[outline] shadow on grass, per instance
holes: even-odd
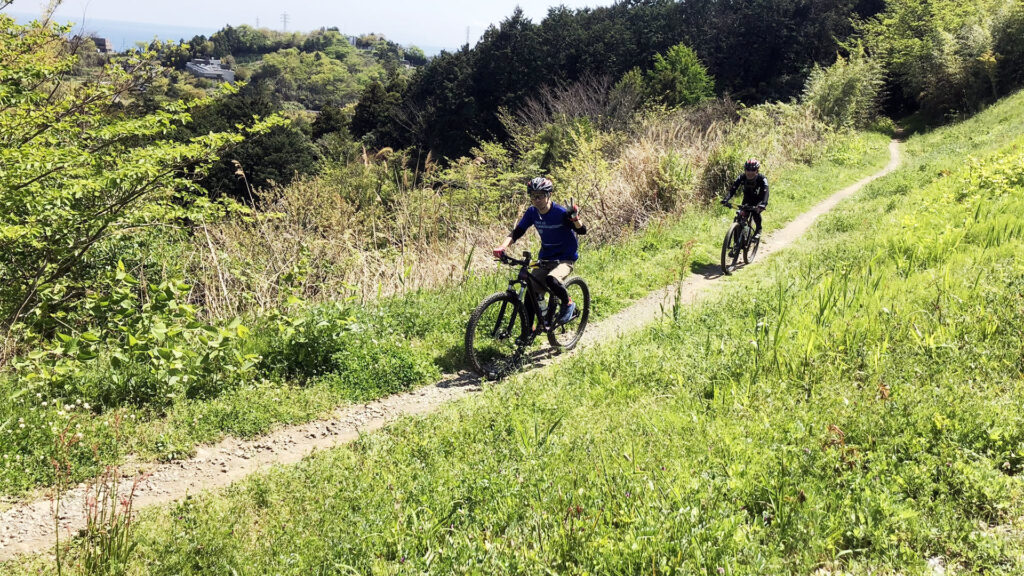
[[[464,344],[460,341],[458,344],[454,344],[433,360],[436,367],[443,373],[451,373],[468,368],[466,361]]]
[[[456,372],[452,377],[446,378],[436,385],[440,388],[453,388],[479,386],[485,382],[501,382],[514,375],[532,371],[543,367],[546,361],[558,355],[558,350],[543,344],[540,348],[528,352],[521,358],[517,369],[495,380],[490,380],[483,378],[465,365],[461,347],[457,349],[459,361],[457,367],[450,372]]]

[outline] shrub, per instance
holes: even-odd
[[[807,80],[803,94],[803,102],[815,110],[822,121],[836,128],[862,128],[868,125],[874,118],[878,96],[882,85],[882,67],[875,61],[865,56],[862,48],[858,47],[847,59],[840,56],[832,66],[825,68],[815,66]]]
[[[25,390],[50,400],[83,401],[107,409],[127,404],[152,406],[157,409],[170,404],[175,396],[210,397],[245,380],[252,372],[259,360],[258,356],[244,353],[240,345],[250,333],[238,318],[219,326],[199,322],[197,308],[183,302],[191,286],[173,280],[147,286],[142,297],[142,285],[119,264],[117,271],[107,275],[99,290],[87,294],[76,316],[85,329],[73,335],[58,332],[54,341],[41,341],[33,352],[12,362],[16,370],[14,376]]]
[[[271,353],[270,364],[290,378],[297,378],[301,381],[321,380],[353,400],[376,398],[431,381],[438,376],[438,371],[431,363],[429,352],[412,349],[401,335],[388,333],[359,317],[356,310],[343,303],[332,303],[313,308],[305,315],[282,324],[283,342]]]

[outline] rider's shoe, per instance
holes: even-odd
[[[754,233],[751,239],[753,241],[760,241],[761,237],[761,233],[759,232],[755,232],[757,233]]]
[[[558,318],[558,324],[563,324],[567,323],[572,319],[575,308],[575,304],[571,300],[567,305],[563,305],[561,312]]]

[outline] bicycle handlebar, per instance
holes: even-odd
[[[532,258],[532,254],[528,251],[524,251],[523,254],[524,259],[522,260],[515,259],[514,257],[510,256],[506,253],[502,253],[502,255],[499,261],[504,264],[512,266],[523,265],[528,265]]]
[[[748,211],[756,209],[756,205],[734,205],[731,203],[724,203],[723,205],[731,209],[748,210]]]

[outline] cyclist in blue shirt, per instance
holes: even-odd
[[[586,234],[586,227],[580,222],[578,206],[574,205],[568,208],[552,202],[553,183],[547,178],[537,177],[528,182],[527,189],[532,205],[527,209],[518,223],[501,245],[493,250],[494,256],[499,259],[509,246],[523,236],[532,225],[536,228],[541,238],[538,266],[531,272],[529,280],[534,291],[541,298],[549,289],[559,301],[560,307],[556,320],[560,324],[570,321],[576,308],[563,283],[571,273],[578,256],[578,242],[577,235]],[[528,311],[527,319],[532,325],[532,313]]]

